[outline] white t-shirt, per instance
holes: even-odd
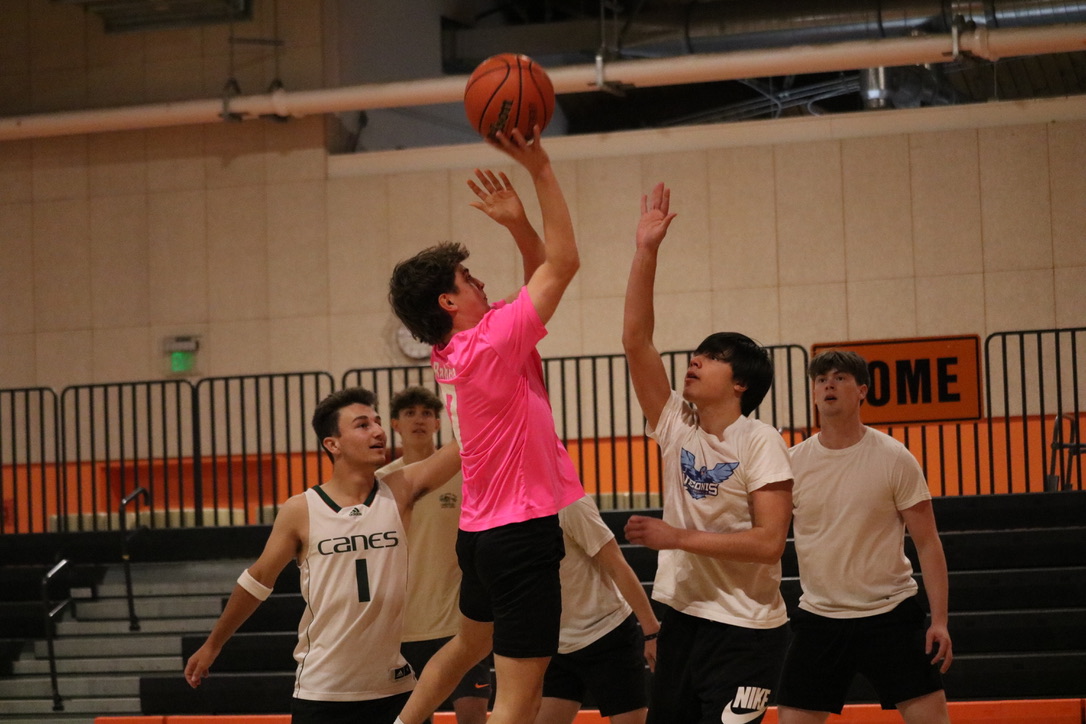
[[[887,612],[919,590],[904,550],[905,523],[899,512],[931,498],[923,473],[914,457],[898,440],[868,427],[862,440],[846,449],[826,449],[816,435],[793,447],[790,452],[795,476],[793,526],[803,592],[799,604],[802,609],[830,618],[856,618]]]
[[[586,495],[558,512],[558,517],[564,534],[565,555],[560,564],[560,573],[562,589],[562,613],[558,654],[565,654],[580,650],[612,631],[628,617],[632,610],[609,575],[605,574],[593,557],[609,542],[614,539],[614,535],[603,520],[592,497]]]
[[[318,486],[304,492],[309,518],[309,541],[300,564],[301,592],[306,604],[298,629],[298,643],[294,651],[297,667],[294,697],[317,701],[365,701],[411,691],[416,679],[399,650],[408,561],[406,537],[395,498],[388,486],[378,481],[367,503],[340,508]]]
[[[458,471],[448,482],[415,502],[407,535],[409,554],[407,603],[404,619],[403,641],[409,642],[430,640],[455,635],[459,628],[459,590],[461,574],[455,550],[460,512],[462,478]],[[402,456],[378,470],[376,474],[379,479],[405,466]]]
[[[748,530],[752,527],[750,494],[765,485],[792,479],[786,446],[780,434],[768,424],[743,416],[725,429],[723,441],[699,428],[696,410],[673,390],[655,428],[648,434],[660,444],[663,461],[663,520],[674,527],[720,533]],[[739,562],[673,550],[660,551],[652,597],[686,614],[741,627],[759,629],[777,628],[787,622],[786,608],[779,589],[781,574],[780,561],[770,564]]]

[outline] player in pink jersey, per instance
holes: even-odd
[[[529,143],[515,130],[510,139],[499,135],[496,144],[530,173],[544,221],[542,238],[530,224],[520,200],[505,174],[478,170],[468,185],[480,200],[471,203],[509,231],[523,258],[525,285],[511,300],[490,304],[482,284],[463,264],[469,252],[457,243],[430,247],[396,266],[390,285],[390,300],[398,317],[418,340],[434,345],[431,361],[462,452],[464,489],[457,553],[462,572],[459,633],[428,662],[417,688],[399,717],[402,724],[420,724],[447,697],[466,670],[493,650],[496,670],[496,698],[490,724],[517,724],[533,720],[540,704],[543,676],[551,656],[557,651],[561,604],[559,564],[565,550],[557,512],[583,495],[583,489],[566,452],[556,434],[537,345],[564,292],[580,265],[569,210],[536,128],[535,141]]]

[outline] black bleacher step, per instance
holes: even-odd
[[[1064,652],[972,655],[957,654],[951,668],[943,677],[948,697],[954,700],[989,699],[1074,698],[1086,697],[1086,650]]]
[[[962,496],[938,496],[933,499],[934,512],[940,530],[1004,530],[1017,528],[1064,527],[1083,525],[1086,520],[1086,491],[1061,491],[1057,492],[972,495]]]
[[[214,672],[294,672],[298,663],[293,659],[293,652],[298,640],[296,629],[292,632],[236,633],[223,648],[213,667]],[[206,640],[206,635],[184,635],[181,641],[182,661],[186,661]]]
[[[950,571],[949,579],[950,607],[952,611],[978,611],[1020,609],[1033,609],[1042,610],[1078,607],[1086,603],[1086,566],[1079,567],[1017,569],[978,571]],[[923,598],[923,579],[919,578]]]
[[[947,559],[948,568],[953,571],[1022,568],[1050,568],[1086,566],[1086,520],[1078,526],[992,531],[942,532],[940,536]],[[910,542],[907,548],[916,570],[915,553]]]
[[[55,564],[8,564],[0,566],[0,601],[41,601],[41,583],[43,578]],[[90,564],[79,564],[73,562],[58,572],[50,581],[48,590],[51,599],[55,601],[69,597],[72,588],[88,588],[95,591],[105,575],[106,568],[100,565]]]
[[[289,714],[295,679],[294,673],[220,673],[217,661],[212,673],[197,689],[192,689],[180,674],[157,676],[141,676],[139,684],[141,712],[145,715],[200,715],[257,714]]]
[[[1086,644],[1086,608],[1072,608],[1041,611],[1025,610],[969,612],[954,612],[950,613],[949,628],[955,651],[968,654],[1042,653],[1081,650]],[[1083,673],[1086,680],[1086,669]]]
[[[37,639],[46,637],[46,629],[42,601],[6,601],[0,602],[0,639]]]
[[[947,697],[952,701],[981,700],[1008,700],[1058,698],[1080,698],[1086,691],[1086,653],[1078,652],[1007,655],[956,655],[951,667],[942,677]],[[854,704],[878,702],[877,693],[863,676],[855,676],[847,696],[847,701]]]
[[[274,593],[258,607],[245,623],[238,629],[238,633],[297,631],[299,621],[304,611],[305,603],[300,593]],[[224,606],[227,599],[223,598]]]

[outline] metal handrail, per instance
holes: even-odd
[[[129,541],[143,528],[138,528],[130,534],[127,528],[127,522],[125,513],[128,505],[142,496],[149,508],[151,504],[150,492],[142,486],[134,490],[121,500],[118,510],[118,514],[122,540],[122,559],[124,570],[126,589],[126,595],[129,614],[129,630],[133,632],[140,632],[140,623],[135,611],[130,562]]]
[[[59,691],[54,644],[54,618],[66,608],[71,602],[71,596],[51,608],[52,602],[49,596],[48,586],[52,579],[69,564],[69,559],[63,559],[52,567],[43,577],[41,581],[41,593],[51,681],[53,697],[53,711],[64,711],[64,706]]]
[[[1054,454],[1050,457],[1049,473],[1046,479],[1046,490],[1050,491],[1071,489],[1070,479],[1079,455],[1086,453],[1086,445],[1081,442],[1079,432],[1079,421],[1075,415],[1065,413],[1057,416],[1054,421],[1052,436],[1050,447]],[[1064,440],[1063,425],[1064,420],[1069,423],[1069,436],[1067,441]],[[1066,477],[1061,486],[1061,477],[1056,471],[1058,459],[1060,472],[1066,473]]]

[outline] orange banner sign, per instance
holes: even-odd
[[[981,416],[980,341],[978,335],[905,339],[831,343],[819,343],[812,346],[812,354],[829,349],[851,350],[863,356],[868,362],[871,380],[862,415],[867,424],[890,424],[952,421],[977,419]]]

